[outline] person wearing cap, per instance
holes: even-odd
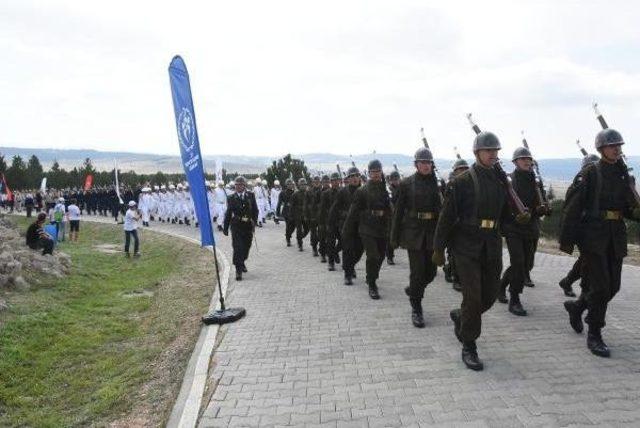
[[[624,140],[619,132],[608,127],[598,133],[595,140],[595,147],[600,154],[600,160],[593,164],[587,165],[582,172],[582,178],[574,191],[575,195],[565,202],[559,240],[561,250],[569,254],[578,246],[582,260],[582,277],[586,284],[586,293],[581,299],[565,302],[565,308],[569,314],[570,325],[578,332],[577,327],[582,327],[582,315],[585,309],[587,313],[585,320],[588,326],[587,347],[595,355],[602,357],[610,357],[610,350],[602,338],[602,329],[606,324],[607,306],[620,289],[622,264],[627,254],[627,231],[624,219],[640,221],[640,207],[635,199],[631,189],[634,184],[622,157],[622,147]]]
[[[454,324],[454,334],[462,344],[462,361],[470,370],[482,370],[484,366],[478,355],[476,341],[481,334],[482,314],[491,308],[495,301],[499,290],[502,267],[502,239],[499,232],[499,225],[510,215],[506,192],[493,165],[498,161],[498,152],[501,148],[500,142],[497,136],[490,132],[480,132],[474,140],[473,149],[476,160],[469,170],[457,177],[446,190],[443,206],[438,219],[434,237],[432,261],[439,266],[445,265],[445,248],[450,248],[455,257],[463,296],[461,307],[451,311],[450,316]]]
[[[142,214],[142,223],[144,227],[149,227],[150,216],[151,202],[151,193],[150,195],[151,189],[148,187],[143,187],[139,196],[139,204],[138,204],[140,211]]]
[[[329,175],[324,174],[321,180],[321,188],[319,192],[315,203],[317,228],[318,238],[318,249],[321,259],[320,258],[321,263],[327,263],[327,245],[326,222],[326,218],[328,211],[328,207],[323,208],[322,203],[322,199],[325,192],[330,190],[331,186],[331,181]]]
[[[52,222],[55,223],[56,228],[57,240],[59,242],[64,242],[65,238],[65,230],[66,210],[65,201],[63,197],[58,198],[54,207],[51,214],[52,218]]]
[[[42,255],[51,254],[53,253],[54,241],[52,237],[44,231],[44,227],[47,217],[46,213],[41,212],[37,215],[36,219],[28,228],[26,234],[26,245],[30,248],[34,250],[42,249]]]
[[[452,283],[452,288],[460,293],[462,290],[456,268],[455,257],[450,248],[446,248],[446,257],[447,263],[442,267],[445,274],[445,280]],[[451,185],[454,179],[470,168],[466,160],[462,159],[457,159],[452,166],[452,170],[449,176],[449,180],[447,186]]]
[[[340,263],[339,251],[342,250],[342,265],[344,273],[344,284],[349,286],[353,285],[353,279],[356,278],[355,266],[361,259],[364,249],[359,235],[355,234],[346,238],[342,233],[345,221],[356,192],[361,185],[360,173],[357,167],[353,166],[347,170],[346,185],[339,190],[337,194],[334,202],[329,210],[328,223],[329,233],[333,235],[329,239],[336,243],[335,256],[335,263]]]
[[[320,176],[313,176],[311,188],[306,193],[304,201],[304,217],[309,231],[310,239],[310,244],[312,248],[312,254],[315,258],[319,255],[318,248],[319,243],[318,224],[317,216],[322,189],[322,185]]]
[[[388,176],[388,186],[392,208],[393,210],[398,200],[400,182],[400,174],[397,170],[393,170]],[[394,251],[395,249],[392,245],[388,245],[387,248],[386,255],[387,263],[390,265],[395,265]]]
[[[253,192],[256,197],[256,202],[258,206],[259,211],[258,220],[257,226],[261,228],[266,221],[266,217],[268,208],[268,194],[263,184],[262,178],[258,177],[255,181],[255,186]]]
[[[235,193],[228,198],[227,207],[223,224],[223,234],[228,237],[230,227],[232,232],[233,264],[236,269],[236,280],[241,282],[243,273],[248,271],[245,264],[248,257],[252,242],[256,222],[258,221],[258,209],[255,197],[253,193],[246,190],[246,179],[242,176],[238,176],[235,180]]]
[[[228,191],[225,190],[224,183],[221,179],[217,182],[217,186],[214,192],[215,208],[215,213],[214,217],[219,231],[223,230],[223,225],[226,212],[228,195]]]
[[[291,205],[290,209],[296,225],[296,238],[298,249],[299,251],[303,251],[303,240],[309,232],[309,228],[308,224],[305,220],[305,215],[304,211],[307,194],[307,180],[303,177],[298,180],[298,189],[293,194],[291,198]]]
[[[278,195],[278,201],[275,212],[276,218],[282,218],[285,222],[285,240],[288,247],[291,247],[291,238],[295,229],[295,219],[291,210],[291,200],[295,190],[295,185],[292,178],[287,178],[285,181],[285,189]]]
[[[530,221],[524,224],[516,222],[514,216],[509,216],[502,225],[502,233],[506,241],[510,259],[510,265],[503,274],[498,299],[501,303],[507,303],[506,290],[509,286],[510,297],[508,301],[508,311],[517,316],[526,316],[527,312],[523,307],[520,299],[525,283],[534,264],[535,253],[540,235],[540,217],[550,213],[542,198],[537,194],[540,190],[534,174],[532,170],[533,160],[531,153],[526,147],[519,147],[513,152],[512,161],[516,168],[510,175],[513,187],[523,204],[528,207],[531,213]]]
[[[381,161],[373,160],[368,163],[368,182],[356,191],[343,227],[342,234],[344,238],[343,243],[349,242],[355,235],[359,235],[366,255],[366,282],[368,286],[370,298],[376,300],[380,299],[377,283],[381,267],[385,257],[391,216],[391,205],[384,178]]]
[[[280,195],[282,191],[280,184],[280,180],[274,180],[274,185],[272,189],[271,187],[270,194],[270,206],[269,213],[273,215],[275,224],[279,224],[279,219],[276,214],[276,210],[278,205]]]
[[[422,304],[426,287],[435,279],[437,268],[431,259],[433,252],[433,239],[439,213],[442,205],[440,189],[433,168],[433,156],[429,148],[423,147],[417,150],[414,156],[415,173],[405,179],[400,183],[391,226],[390,245],[395,248],[399,246],[407,250],[410,270],[409,279],[409,286],[405,288],[405,292],[408,296],[412,311],[411,319],[414,326],[418,328],[425,328]]]
[[[71,242],[77,242],[80,225],[81,215],[82,211],[77,204],[77,201],[74,197],[70,202],[70,204],[67,208],[67,218],[69,222],[70,231],[69,238]]]
[[[329,215],[330,209],[335,201],[340,190],[341,178],[339,172],[333,172],[330,177],[330,186],[322,192],[319,210],[319,226],[321,243],[320,244],[323,259],[327,257],[329,271],[335,271],[335,267],[337,252],[337,238],[339,234],[332,230],[329,224]]]
[[[139,248],[140,244],[137,230],[138,226],[138,222],[141,218],[141,214],[135,201],[132,200],[128,202],[128,208],[124,216],[123,228],[125,232],[125,241],[124,252],[126,257],[130,257],[130,243],[132,236],[134,241],[134,257],[140,257]]]

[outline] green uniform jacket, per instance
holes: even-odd
[[[276,215],[284,217],[287,220],[293,220],[293,216],[291,212],[291,199],[293,194],[295,190],[287,188],[280,193],[278,203],[276,209]]]
[[[303,189],[297,189],[293,194],[291,198],[291,216],[295,221],[297,223],[302,223],[304,220],[304,212],[305,200],[307,196],[308,191]]]
[[[329,225],[329,211],[336,199],[340,188],[329,188],[322,191],[319,209],[318,223],[322,225]]]
[[[353,236],[356,230],[361,235],[366,235],[381,238],[387,238],[388,234],[391,215],[391,205],[388,193],[384,182],[376,182],[370,181],[355,192],[353,200],[343,227],[343,236]],[[382,215],[375,214],[382,213]]]

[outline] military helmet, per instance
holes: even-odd
[[[513,154],[512,161],[523,158],[532,158],[531,152],[525,147],[518,147],[514,152]]]
[[[274,186],[278,186],[280,185],[280,181],[276,179],[275,181],[274,179]]]
[[[452,166],[452,170],[454,171],[461,168],[469,168],[469,166],[466,160],[464,159],[457,159]]]
[[[400,175],[398,171],[394,170],[389,175],[389,179],[395,180],[400,178]]]
[[[500,150],[501,146],[500,142],[497,136],[491,132],[485,131],[480,133],[475,137],[473,145],[473,152],[475,153],[480,150]]]
[[[428,148],[424,147],[420,147],[415,153],[414,157],[414,161],[426,161],[433,162],[433,156],[431,152]]]
[[[246,185],[246,180],[244,176],[239,176],[235,178],[234,182],[237,186],[237,184],[241,184]]]
[[[322,177],[322,181],[325,182],[330,181],[330,179],[329,175],[325,174]]]
[[[333,172],[330,177],[331,180],[340,180],[341,178],[339,173],[337,172]]]
[[[351,177],[352,176],[359,176],[360,174],[360,172],[358,168],[354,166],[351,166],[347,171],[347,176]]]
[[[288,186],[288,185],[292,185],[294,184],[294,180],[291,178],[287,178],[285,181],[285,185]]]
[[[300,186],[307,185],[307,182],[305,178],[303,177],[298,180],[298,185]]]
[[[313,181],[315,182],[319,182],[321,179],[322,178],[318,175],[316,175],[313,177]]]
[[[597,163],[600,159],[597,155],[593,154],[589,154],[585,156],[584,156],[581,163],[581,167],[583,168],[591,164]]]
[[[595,141],[595,148],[599,150],[603,147],[608,146],[620,145],[624,144],[623,138],[619,132],[611,128],[609,128],[600,131],[596,136]]]
[[[382,169],[382,164],[379,160],[375,159],[369,162],[367,167],[368,171],[381,171]]]

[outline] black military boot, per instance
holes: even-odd
[[[317,248],[313,248],[312,251],[313,257],[318,257],[319,255]]]
[[[327,261],[327,259],[325,255],[323,254],[322,253],[320,262],[322,263],[326,263]]]
[[[519,298],[519,294],[517,293],[511,293],[508,309],[512,314],[519,316],[526,316],[527,314],[526,310],[523,308]]]
[[[340,264],[341,262],[341,260],[339,255],[338,252],[335,256],[335,263]]]
[[[508,303],[508,300],[506,296],[506,289],[508,285],[508,278],[504,274],[500,282],[500,286],[497,299],[500,303]]]
[[[451,319],[454,323],[454,333],[456,337],[461,343],[463,342],[460,333],[461,324],[460,319],[460,309],[455,309],[450,311],[450,317]]]
[[[241,281],[242,279],[242,270],[237,268],[236,271],[236,279],[237,281]]]
[[[524,285],[524,286],[529,287],[535,287],[535,285],[531,279],[528,273],[525,278]]]
[[[587,338],[587,345],[590,351],[595,355],[606,358],[610,356],[610,351],[608,347],[604,342],[601,336],[601,329],[591,328],[590,326]]]
[[[458,280],[454,280],[452,286],[452,287],[455,291],[462,292],[462,287]]]
[[[579,334],[582,333],[583,329],[582,313],[583,311],[580,304],[576,301],[568,300],[564,302],[564,306],[569,315],[570,324],[574,331]]]
[[[302,241],[298,241],[298,248],[301,253],[303,250],[303,246]]]
[[[425,328],[425,322],[423,316],[423,311],[420,299],[414,298],[410,298],[410,302],[412,307],[412,317],[411,317],[413,325],[418,328]]]
[[[394,257],[388,257],[387,260],[388,265],[395,265]]]
[[[287,247],[291,247],[291,239],[286,239],[286,241]]]
[[[454,282],[453,275],[452,277],[451,270],[451,266],[450,264],[446,264],[443,266],[444,278],[445,276],[445,281],[450,283]]]
[[[217,227],[218,231],[223,231],[223,229],[221,225],[218,225]]]
[[[248,271],[245,264],[243,262],[241,269],[243,273],[247,273]]]
[[[475,371],[479,371],[483,370],[483,362],[479,358],[477,352],[477,348],[475,342],[464,342],[462,350],[462,360],[466,366],[470,369]]]
[[[344,281],[344,285],[350,286],[354,284],[353,283],[351,275],[349,273],[345,273]]]
[[[563,279],[559,281],[559,285],[563,290],[565,296],[570,297],[576,297],[576,294],[573,292],[571,284],[570,285],[567,279],[568,278],[563,278]]]
[[[328,271],[333,271],[337,270],[335,268],[335,263],[333,262],[329,262],[328,269]]]
[[[373,282],[369,284],[369,295],[371,299],[376,300],[380,299],[380,295],[379,295],[377,286],[375,282]]]

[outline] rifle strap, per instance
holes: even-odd
[[[476,219],[480,218],[479,217],[479,204],[478,202],[481,196],[480,193],[480,187],[477,174],[473,165],[469,170],[471,176],[474,188],[474,210]]]

